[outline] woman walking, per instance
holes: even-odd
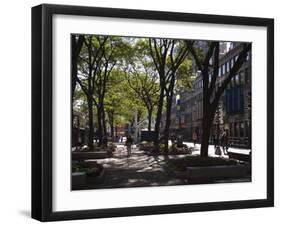
[[[127,148],[127,156],[130,156],[131,154],[131,148],[133,141],[132,137],[129,135],[128,136],[126,140],[126,143],[125,144]]]

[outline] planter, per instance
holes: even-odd
[[[172,178],[183,179],[187,179],[187,173],[184,171],[179,171],[172,169],[168,166],[164,165],[163,168],[168,175]]]
[[[102,169],[102,170],[98,176],[90,176],[88,175],[86,179],[87,184],[99,184],[103,182],[104,181],[105,169]]]
[[[73,173],[72,174],[72,189],[79,189],[83,187],[86,183],[86,180],[87,176],[85,172],[75,172]]]
[[[107,158],[112,156],[110,155],[109,155],[107,151],[99,151],[97,152],[72,152],[72,160],[79,160],[96,159],[102,159]]]
[[[181,155],[185,156],[186,155],[191,155],[191,153],[189,151],[177,152],[172,151],[172,152],[165,153],[161,152],[145,152],[147,155],[152,156],[158,156],[173,155],[177,155],[177,156]]]
[[[215,166],[195,167],[186,167],[186,171],[187,177],[189,180],[194,182],[198,181],[202,182],[203,181],[210,181],[226,179],[236,179],[248,177],[247,176],[250,170],[250,165],[248,164],[243,164],[245,165],[238,164],[240,165],[229,165]]]

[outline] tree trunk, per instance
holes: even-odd
[[[174,90],[175,80],[175,76],[174,74],[171,80],[169,88],[166,95],[167,102],[166,103],[166,119],[164,135],[165,139],[165,150],[168,151],[168,146],[170,130],[171,118],[171,111],[173,98]]]
[[[75,37],[73,34],[71,38],[72,44],[72,50],[71,48],[72,54],[72,59],[71,66],[72,64],[71,73],[72,88],[71,97],[71,114],[72,118],[71,120],[72,124],[72,128],[73,128],[74,120],[73,108],[74,98],[74,94],[76,86],[77,67],[77,63],[76,50],[75,46],[76,47]]]
[[[107,113],[109,114],[108,115],[110,127],[111,137],[114,138],[114,112],[112,111]]]
[[[164,88],[161,87],[160,92],[159,101],[158,106],[156,119],[155,126],[155,135],[154,144],[158,150],[159,146],[159,138],[160,126],[162,114],[163,103],[164,99]]]
[[[206,103],[205,105],[203,100],[203,113],[202,130],[201,145],[200,152],[200,156],[203,157],[208,157],[209,137],[210,139],[211,127],[212,127],[215,114],[215,108],[213,103],[212,105],[205,102]]]
[[[78,57],[82,47],[84,41],[84,37],[82,36],[81,35],[76,43],[76,35],[72,35],[71,38],[71,57],[72,55],[71,64],[72,66],[71,71],[72,89],[71,97],[72,109],[72,127],[73,125],[73,110],[74,94],[76,87],[77,69]]]
[[[118,127],[119,126],[115,125],[115,136],[118,136]]]
[[[103,131],[102,124],[102,112],[100,108],[100,107],[97,106],[97,114],[98,128],[98,132],[99,146],[102,144]]]
[[[148,131],[151,131],[151,127],[152,117],[152,109],[148,109]]]
[[[113,120],[110,124],[111,137],[114,138],[114,129]]]
[[[93,149],[93,140],[94,134],[93,117],[93,101],[91,97],[87,97],[88,107],[88,118],[89,116],[88,124],[89,128],[88,141],[88,146],[90,151],[94,150]]]
[[[101,104],[102,118],[102,124],[103,132],[103,136],[106,136],[107,134],[106,122],[105,117],[105,112],[103,103]]]
[[[201,147],[200,152],[200,156],[203,157],[208,157],[208,149],[209,143],[210,131],[210,127],[212,124],[212,122],[207,120],[203,120],[202,131]]]
[[[173,96],[174,81],[170,81],[173,82],[171,85],[171,89],[170,89],[168,94],[166,96],[167,100],[166,107],[166,119],[164,135],[165,139],[165,150],[168,151],[168,144],[170,131],[171,117],[171,110],[172,106]]]
[[[168,151],[169,134],[170,125],[171,121],[171,112],[172,100],[170,95],[168,98],[167,96],[166,111],[166,118],[164,134],[165,142],[165,151]]]

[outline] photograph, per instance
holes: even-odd
[[[32,218],[42,221],[53,221],[150,215],[267,207],[274,207],[274,19],[258,17],[225,15],[216,13],[210,14],[169,11],[65,5],[42,4],[32,7],[32,211]]]
[[[160,37],[137,37],[97,34],[71,33],[69,48],[71,53],[71,118],[71,173],[71,190],[79,190],[190,185],[234,183],[250,183],[252,179],[252,113],[251,109],[252,71],[252,43],[224,40],[179,39]]]

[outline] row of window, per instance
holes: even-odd
[[[230,70],[234,65],[234,64],[237,60],[238,59],[238,55],[235,56],[231,58],[231,59],[227,61],[219,67],[219,71],[218,75],[219,77],[222,76],[230,71]],[[248,61],[250,58],[250,53],[248,52],[246,59]]]
[[[198,102],[193,108],[192,117],[192,121],[195,121],[202,118],[203,116],[203,106],[202,101]]]
[[[234,87],[241,86],[245,84],[250,84],[251,80],[251,76],[249,70],[249,68],[245,68],[244,70],[238,71],[240,72],[233,77],[232,78],[230,82],[227,86],[227,89],[230,89]],[[223,80],[220,80],[216,87],[215,87],[217,92],[218,86],[220,86]]]
[[[248,67],[247,69],[246,67],[245,70],[242,70],[232,78],[230,83],[229,83],[227,88],[235,87],[238,86],[246,84],[249,84],[251,81],[251,77],[249,71]]]
[[[197,82],[194,84],[194,89],[196,90],[202,88],[203,88],[203,80],[201,80]]]
[[[238,74],[237,74],[233,77],[232,77],[231,81],[228,85],[227,87],[228,89],[232,87],[238,86],[246,84],[250,84],[251,80],[251,77],[250,72],[248,67],[243,70],[240,70]],[[218,85],[219,86],[220,86],[223,80],[219,80]],[[211,76],[212,76],[210,73],[209,77],[209,81],[211,81]],[[202,81],[202,85],[203,87],[203,83]],[[197,87],[196,85],[195,89]],[[217,86],[216,89],[218,88]]]
[[[229,136],[232,137],[241,137],[239,138],[248,137],[250,135],[249,132],[250,130],[248,122],[233,122],[235,123],[230,123],[229,126]]]

